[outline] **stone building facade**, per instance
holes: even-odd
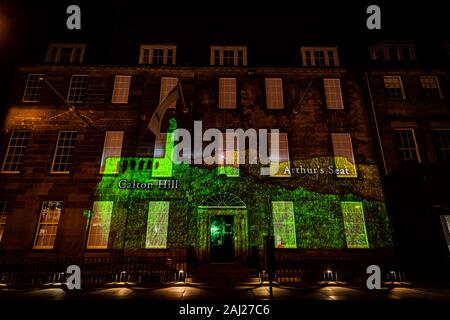
[[[337,260],[362,261],[364,257],[380,264],[393,254],[393,241],[391,223],[387,211],[369,118],[358,74],[339,65],[337,48],[303,49],[303,66],[278,68],[248,67],[245,54],[239,46],[231,56],[230,49],[211,49],[212,66],[190,67],[176,66],[173,45],[141,49],[140,65],[128,66],[80,64],[84,48],[70,52],[57,46],[47,57],[47,64],[18,67],[12,97],[2,131],[2,149],[1,197],[4,221],[0,246],[1,254],[32,257],[104,256],[152,256],[189,258],[193,263],[229,262],[250,263],[263,256],[264,236],[273,235],[279,262],[297,257],[326,257]],[[173,164],[170,158],[175,143],[171,139],[177,127],[187,129],[193,135],[194,121],[201,121],[203,129],[215,128],[225,133],[226,129],[279,129],[280,145],[281,157],[270,162],[280,164],[281,171],[272,171],[271,176],[261,176],[260,165],[244,164],[237,165]],[[156,108],[178,83],[183,94],[165,114],[161,129],[163,133],[157,138],[147,127]],[[225,158],[237,155],[234,149],[224,153]],[[63,99],[77,109],[71,111]],[[63,64],[64,55],[70,63]]]

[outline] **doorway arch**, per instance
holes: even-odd
[[[248,257],[248,237],[247,214],[247,208],[245,204],[239,197],[232,193],[226,192],[216,192],[207,196],[201,203],[198,208],[197,223],[196,256],[197,263],[207,263],[212,262],[211,235],[212,222],[216,221],[219,216],[233,221],[233,247],[234,253],[232,262],[240,262],[245,263]]]

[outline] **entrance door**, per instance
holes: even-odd
[[[234,216],[230,215],[216,215],[210,217],[210,262],[217,263],[227,263],[234,262]]]

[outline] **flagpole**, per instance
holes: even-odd
[[[47,79],[43,77],[39,77],[38,80],[45,82],[52,91],[63,101],[70,111],[72,111],[76,113],[85,123],[92,127],[93,127],[92,122],[92,120],[88,117],[82,114],[72,105],[59,93],[56,89]]]

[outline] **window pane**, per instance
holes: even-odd
[[[11,134],[10,139],[7,150],[5,156],[2,168],[2,172],[13,173],[19,173],[22,167],[22,163],[25,152],[28,142],[31,131],[27,130],[13,130]]]
[[[332,51],[328,51],[328,66],[335,66],[335,59],[334,52]]]
[[[353,148],[350,134],[344,133],[332,133],[332,139],[333,151],[336,170],[338,170],[335,175],[338,177],[347,177],[352,178],[357,177],[356,165],[353,152]]]
[[[73,48],[71,47],[65,47],[61,48],[61,53],[60,62],[63,63],[68,63],[72,62],[72,58]]]
[[[385,88],[385,95],[387,99],[405,99],[405,97],[401,80],[402,79],[398,76],[385,76],[384,78],[383,76]]]
[[[283,92],[282,79],[278,78],[266,78],[265,80],[266,98],[267,108],[272,109],[282,109],[284,106],[283,96]]]
[[[219,164],[218,169],[218,173],[226,175],[228,177],[239,177],[239,161],[238,163],[239,155],[239,147],[237,139],[237,134],[226,133],[222,134],[223,142],[223,154],[219,155],[218,162]]]
[[[232,49],[224,49],[223,52],[224,55],[223,60],[223,64],[226,66],[230,66],[235,65],[234,60],[234,50]]]
[[[87,75],[72,75],[68,94],[68,99],[67,97],[68,102],[76,103],[80,103],[84,101],[87,82]]]
[[[115,174],[119,172],[120,159],[122,150],[122,146],[124,133],[123,131],[107,131],[105,137],[102,157],[101,164],[100,173],[111,174]]]
[[[401,48],[402,55],[402,59],[407,61],[412,60],[412,58],[410,48]]]
[[[340,79],[323,79],[326,99],[328,109],[344,109],[344,108],[341,89],[340,83]]]
[[[421,75],[420,80],[424,95],[425,98],[431,100],[437,100],[442,99],[442,96],[437,77],[431,76],[422,76]]]
[[[269,137],[268,146],[271,150],[270,155],[270,175],[273,177],[291,177],[290,171],[289,150],[287,133],[270,133]],[[279,147],[278,156],[274,155],[275,149],[272,148],[272,139],[278,139]]]
[[[439,156],[441,161],[448,163],[450,163],[450,129],[433,129],[433,139]]]
[[[450,251],[450,215],[442,215],[441,218],[442,225],[444,230],[445,238],[446,236],[447,244]]]
[[[113,205],[113,201],[95,201],[93,207],[93,214],[91,218],[90,228],[88,237],[87,246],[88,249],[107,249],[108,245],[109,235],[110,230],[111,216]]]
[[[47,201],[43,202],[40,215],[34,244],[33,249],[53,249],[54,244],[56,237],[59,221],[62,209],[62,201]]]
[[[222,64],[220,62],[220,52],[222,52],[218,49],[215,49],[214,52],[214,65],[218,65]]]
[[[164,61],[164,49],[160,48],[157,48],[153,49],[153,64],[156,65],[163,65]]]
[[[414,129],[395,129],[394,133],[395,135],[395,140],[400,161],[405,162],[410,162],[408,161],[416,162],[420,162],[420,156],[418,150],[414,133]]]
[[[161,78],[160,95],[160,103],[165,99],[172,90],[178,83],[178,78],[172,77],[163,77]],[[169,108],[176,108],[176,101],[174,101],[170,104]]]
[[[362,202],[341,202],[342,214],[343,212],[344,227],[347,245],[348,248],[369,248],[369,247],[362,204]]]
[[[324,66],[325,64],[325,56],[324,51],[314,51],[314,60],[315,66]]]
[[[59,133],[54,155],[51,172],[54,173],[69,173],[71,167],[77,133],[76,131],[60,131]]]
[[[6,201],[0,201],[0,244],[2,240],[2,239],[6,226],[7,218],[9,211],[9,203]]]
[[[236,79],[234,78],[220,78],[219,81],[219,108],[232,109],[236,108]]]
[[[112,97],[112,103],[128,103],[129,91],[130,86],[131,76],[116,75],[115,79],[114,86]]]
[[[275,243],[275,248],[297,248],[296,239],[296,231],[294,213],[293,202],[287,201],[272,201],[272,217],[273,223]]]
[[[312,64],[311,55],[311,51],[305,51],[305,65],[307,66],[311,66]]]
[[[399,60],[398,49],[396,48],[390,48],[388,49],[389,55],[390,60]]]
[[[24,94],[22,100],[24,102],[38,102],[39,95],[42,83],[42,82],[43,81],[38,79],[44,76],[44,74],[29,74],[28,77],[25,88]]]
[[[169,207],[169,201],[150,201],[149,204],[146,240],[145,248],[167,248],[167,233],[168,229]]]

